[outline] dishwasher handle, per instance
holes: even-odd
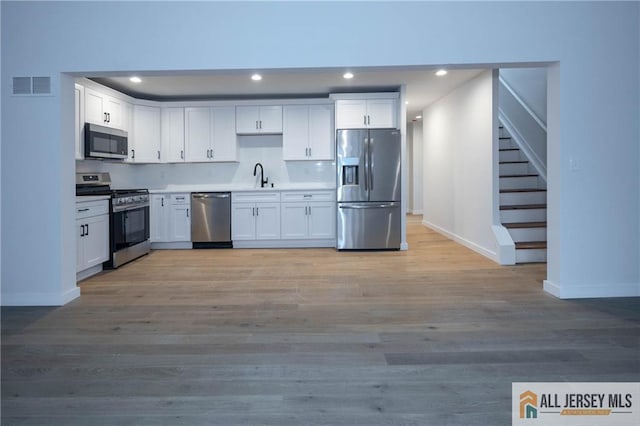
[[[228,198],[230,197],[230,193],[192,193],[192,198],[198,199],[213,198]]]

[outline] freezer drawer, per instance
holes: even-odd
[[[192,212],[191,225],[191,238],[195,248],[198,243],[231,243],[231,198],[230,193],[226,193],[192,193],[191,198],[191,208]]]
[[[379,249],[400,249],[401,219],[401,202],[369,202],[367,203],[338,203],[337,224],[337,248],[341,250],[352,249],[358,250]]]

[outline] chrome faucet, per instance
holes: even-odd
[[[268,182],[268,178],[264,179],[264,172],[262,164],[258,162],[258,163],[255,164],[253,172],[253,176],[256,176],[258,166],[260,166],[260,174],[261,188],[264,188],[265,184],[269,183]]]

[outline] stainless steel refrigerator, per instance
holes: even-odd
[[[337,172],[337,248],[341,250],[354,249],[358,250],[375,249],[399,249],[401,241],[401,162],[400,131],[396,129],[344,129],[337,131],[336,148]]]

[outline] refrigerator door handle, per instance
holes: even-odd
[[[370,138],[369,146],[367,151],[369,156],[368,165],[369,163],[369,188],[372,192],[374,188],[374,179],[373,172],[372,167],[373,169],[372,156],[372,151],[374,146],[373,142],[374,142],[373,136],[372,138]]]
[[[392,202],[390,203],[378,203],[356,204],[339,204],[337,208],[344,209],[367,209],[390,208],[398,207],[398,203]]]
[[[365,191],[369,190],[368,186],[369,176],[369,155],[368,157],[369,145],[368,138],[364,138],[364,162],[365,160],[364,169],[364,187]]]

